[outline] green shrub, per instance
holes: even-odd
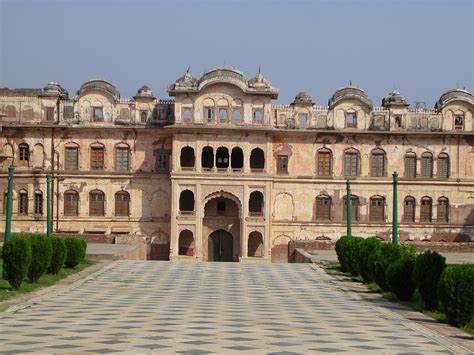
[[[29,237],[32,253],[32,260],[28,272],[28,278],[30,283],[37,282],[42,275],[47,271],[50,265],[53,251],[51,241],[49,237],[36,235],[36,236]]]
[[[401,256],[396,260],[389,265],[386,272],[386,280],[388,285],[390,289],[399,299],[403,301],[407,301],[411,299],[416,288],[412,275],[413,274],[414,260],[415,259],[414,255],[408,253]]]
[[[18,289],[26,276],[32,259],[32,253],[31,246],[28,239],[26,237],[18,236],[13,236],[11,239],[5,242],[2,250],[3,262],[3,267],[7,275],[7,280],[14,289]]]
[[[65,266],[68,268],[73,268],[78,265],[81,260],[83,252],[83,245],[80,241],[79,239],[72,237],[68,237],[64,239],[64,242],[66,246],[67,251],[66,255]]]
[[[418,289],[424,303],[425,309],[430,310],[436,309],[438,301],[437,293],[439,280],[442,273],[446,266],[446,261],[444,257],[436,252],[427,251],[416,256],[413,273],[413,279]]]
[[[368,283],[374,280],[373,279],[371,274],[370,263],[370,259],[373,254],[380,248],[382,244],[380,240],[374,237],[370,237],[365,239],[364,239],[359,243],[356,256],[357,260],[357,267],[360,274],[362,278],[364,283]]]
[[[350,272],[353,276],[358,274],[356,254],[358,245],[363,239],[363,238],[351,236],[352,237],[342,236],[336,243],[336,250],[337,256],[343,272]]]
[[[62,238],[56,237],[51,237],[52,247],[53,251],[50,266],[48,270],[50,274],[57,274],[64,265],[66,258],[67,251],[66,246]]]
[[[85,240],[81,239],[79,239],[81,246],[81,252],[82,250],[81,256],[81,260],[84,260],[86,255],[87,247],[87,242]]]
[[[461,327],[466,325],[474,318],[474,265],[455,265],[445,268],[439,280],[438,296],[442,307],[450,324]]]

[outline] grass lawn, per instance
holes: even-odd
[[[411,301],[400,301],[392,292],[382,292],[378,286],[378,285],[373,282],[365,285],[371,292],[377,293],[381,293],[382,297],[391,302],[397,303],[411,309],[422,313],[434,319],[438,322],[447,324],[447,322],[445,314],[439,311],[429,311],[423,310],[423,302],[417,289]],[[338,262],[331,262],[324,266],[323,267],[328,274],[332,275],[336,275],[349,277],[352,281],[362,283],[362,278],[359,276],[352,276],[348,273],[344,273],[340,270],[340,266]],[[467,326],[460,329],[474,336],[474,318]]]
[[[0,258],[0,301],[2,301],[27,293],[34,291],[38,289],[50,286],[65,278],[70,275],[77,273],[94,264],[94,261],[86,260],[81,261],[75,268],[72,269],[62,268],[57,275],[44,274],[36,283],[31,284],[26,280],[23,282],[18,290],[13,290],[10,285],[8,281],[2,278],[3,262]]]

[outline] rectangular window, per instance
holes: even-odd
[[[99,121],[99,122],[104,120],[103,113],[103,108],[101,107],[93,107],[92,110],[92,115],[93,121]]]
[[[54,107],[47,107],[45,108],[46,116],[46,120],[49,121],[54,121]]]
[[[444,158],[438,158],[438,169],[437,174],[438,178],[443,179],[447,179],[449,176],[449,163],[448,159]]]
[[[384,221],[384,200],[382,199],[371,199],[370,202],[370,215],[369,217],[370,221]]]
[[[42,193],[35,193],[34,206],[34,214],[37,215],[42,215],[43,213],[43,197]]]
[[[423,200],[421,201],[420,212],[420,222],[431,222],[432,216],[432,210],[431,201],[427,200]]]
[[[129,148],[124,147],[122,148],[116,148],[115,163],[115,170],[118,171],[128,171],[129,169]]]
[[[351,220],[354,221],[358,221],[358,207],[359,199],[356,197],[351,197]],[[343,220],[346,221],[347,219],[347,201],[345,196],[344,198],[343,207],[344,205],[343,212]]]
[[[19,161],[27,162],[29,159],[29,149],[28,145],[24,144],[21,144],[19,147]]]
[[[344,172],[345,176],[357,176],[358,174],[358,157],[357,153],[346,153],[344,157]]]
[[[67,147],[65,150],[65,167],[64,165],[65,170],[78,170],[78,148],[74,147]]]
[[[431,178],[433,174],[433,160],[429,157],[422,157],[421,162],[421,176],[427,178]]]
[[[91,170],[103,170],[104,168],[104,149],[100,147],[94,147],[92,148],[91,149]]]
[[[158,152],[155,157],[155,171],[158,172],[168,172],[169,170],[169,156],[170,156],[168,152]]]
[[[70,119],[74,118],[74,111],[73,106],[65,106],[63,109],[63,118],[66,119]]]
[[[76,193],[65,193],[64,196],[64,215],[67,216],[77,216],[78,214],[78,209],[79,195]]]
[[[316,201],[316,220],[330,220],[331,200],[328,198],[317,198]]]
[[[19,193],[18,198],[18,214],[21,215],[28,215],[28,194],[26,193]]]
[[[408,199],[404,201],[404,208],[403,221],[408,222],[414,222],[415,220],[415,200],[409,199]]]
[[[211,123],[212,121],[213,123],[213,114],[214,112],[212,107],[205,107],[204,110],[204,116],[205,122]]]
[[[385,175],[384,172],[385,171],[384,166],[384,155],[382,154],[373,154],[372,156],[371,175],[371,176],[376,177],[381,177]]]
[[[129,214],[129,195],[125,193],[117,193],[115,196],[115,215],[118,216],[128,216]]]
[[[347,113],[346,116],[346,128],[357,128],[357,117],[355,112],[351,112],[353,113]]]
[[[103,216],[104,214],[104,194],[102,193],[91,193],[90,196],[90,208],[89,212],[90,216]]]
[[[448,201],[446,200],[440,200],[437,209],[437,221],[447,223],[448,221]]]
[[[464,128],[464,116],[462,115],[456,115],[454,118],[454,126],[455,130],[463,130]]]
[[[318,175],[321,176],[330,176],[331,174],[331,153],[329,152],[319,152],[318,155]]]
[[[416,176],[416,157],[414,156],[408,156],[406,157],[405,158],[405,174],[404,174],[406,178],[415,178]]]
[[[288,156],[286,155],[278,155],[277,160],[277,173],[281,174],[285,174],[288,173]]]

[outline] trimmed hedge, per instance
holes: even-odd
[[[403,301],[407,301],[411,299],[416,288],[412,275],[413,275],[414,262],[415,258],[414,255],[407,253],[389,265],[386,272],[386,280],[388,285],[390,289],[399,299]]]
[[[438,302],[438,297],[437,292],[439,280],[443,271],[446,267],[446,259],[437,252],[427,251],[416,256],[413,273],[413,279],[418,289],[424,304],[426,310],[432,310],[436,309]]]
[[[336,250],[337,256],[343,272],[350,272],[354,276],[359,274],[357,262],[357,251],[359,243],[363,241],[363,238],[359,237],[352,237],[342,236],[336,243]]]
[[[78,239],[81,245],[81,252],[82,250],[81,256],[81,260],[84,260],[86,255],[87,247],[87,243],[86,241],[82,239]]]
[[[362,278],[364,283],[368,283],[373,281],[370,265],[370,259],[373,254],[380,248],[382,244],[380,240],[374,237],[369,237],[361,241],[356,249],[357,265],[359,273]]]
[[[50,265],[53,252],[51,241],[49,237],[43,236],[34,236],[28,238],[31,246],[32,254],[32,260],[28,272],[28,278],[30,283],[37,282],[42,275],[47,271]]]
[[[64,241],[67,251],[66,255],[65,266],[68,268],[73,268],[79,264],[82,259],[85,252],[83,244],[79,239],[72,237],[65,237]]]
[[[13,236],[9,241],[5,241],[2,252],[3,258],[3,267],[7,275],[7,279],[13,289],[18,289],[21,285],[22,282],[27,275],[32,259],[32,249],[27,237],[19,236]]]
[[[48,272],[51,274],[57,274],[64,265],[66,258],[67,251],[66,246],[64,242],[61,238],[53,236],[51,239],[52,247],[53,251],[50,266]]]
[[[474,265],[453,265],[444,269],[439,281],[438,296],[442,307],[450,324],[461,327],[467,325],[474,317]]]

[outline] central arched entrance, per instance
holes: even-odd
[[[208,261],[216,261],[229,262],[233,261],[233,238],[231,234],[225,230],[219,229],[210,234],[208,240]]]

